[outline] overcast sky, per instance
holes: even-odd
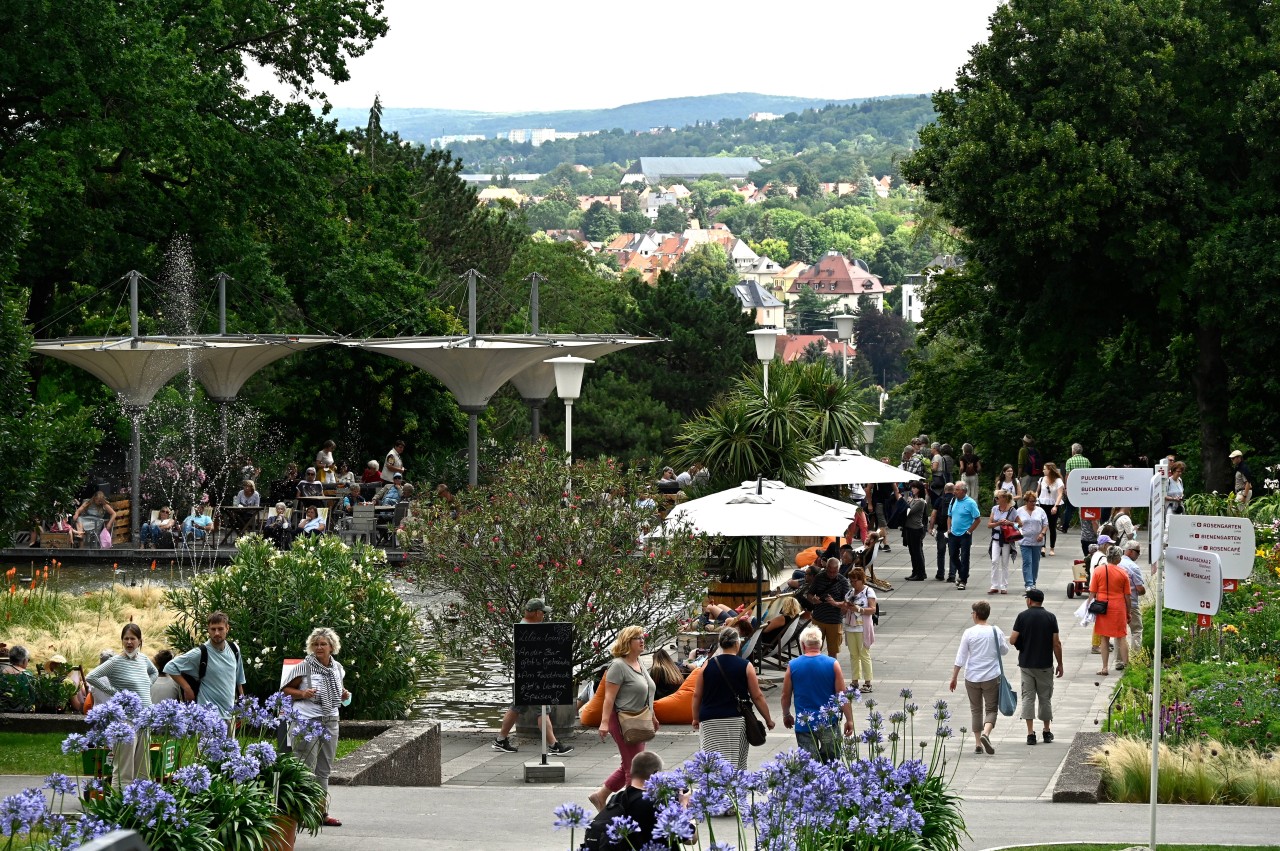
[[[327,86],[330,102],[339,107],[368,107],[377,92],[386,107],[429,107],[500,112],[610,107],[663,98],[735,92],[843,99],[868,96],[928,92],[951,86],[972,45],[987,39],[987,23],[999,0],[891,0],[844,2],[837,0],[785,0],[778,2],[701,3],[696,0],[652,0],[637,4],[605,4],[567,0],[475,0],[459,3],[433,3],[426,0],[384,0],[390,33],[350,65],[351,81]],[[250,87],[289,96],[269,74],[252,74]]]

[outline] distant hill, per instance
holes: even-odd
[[[752,93],[731,93],[694,97],[672,98],[629,104],[607,109],[517,113],[493,113],[422,108],[385,108],[382,117],[383,130],[398,132],[403,139],[425,144],[432,138],[444,135],[481,134],[491,137],[496,133],[512,129],[549,127],[561,131],[585,131],[619,129],[633,131],[665,126],[676,127],[729,118],[745,118],[753,112],[789,113],[834,104],[857,104],[866,98],[829,99],[777,96]],[[369,119],[367,108],[335,108],[331,114],[344,127],[364,127]]]

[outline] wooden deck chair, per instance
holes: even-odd
[[[781,670],[786,668],[788,662],[797,655],[798,635],[802,627],[808,622],[797,616],[780,636],[778,641],[768,653],[761,658],[761,665],[768,664]]]
[[[354,543],[357,537],[371,544],[376,533],[376,513],[375,506],[355,505],[351,521],[347,528],[339,531],[340,536],[348,543]]]
[[[753,653],[758,643],[762,631],[756,630],[746,642],[742,646],[738,654],[742,658],[750,660]]]

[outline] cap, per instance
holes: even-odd
[[[67,659],[61,654],[53,654],[48,660],[49,663],[67,664]]]
[[[533,598],[526,603],[525,610],[527,612],[539,611],[548,613],[549,609],[543,599],[539,598]]]
[[[1114,543],[1114,540],[1108,535],[1103,534],[1098,537],[1097,541],[1097,545],[1100,547]]]
[[[307,473],[315,473],[317,472],[315,467],[307,467],[305,471]]]
[[[402,474],[398,473],[393,474],[393,479],[403,479],[403,478]]]
[[[1024,597],[1038,603],[1043,603],[1045,598],[1043,591],[1037,588],[1029,588],[1024,593]]]
[[[1230,459],[1239,458],[1243,458],[1243,453],[1239,450],[1235,450],[1230,453],[1229,457]]]

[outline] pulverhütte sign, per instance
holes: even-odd
[[[1152,483],[1152,471],[1147,468],[1081,468],[1070,472],[1067,482],[1067,496],[1074,505],[1088,507],[1131,507],[1148,505]]]

